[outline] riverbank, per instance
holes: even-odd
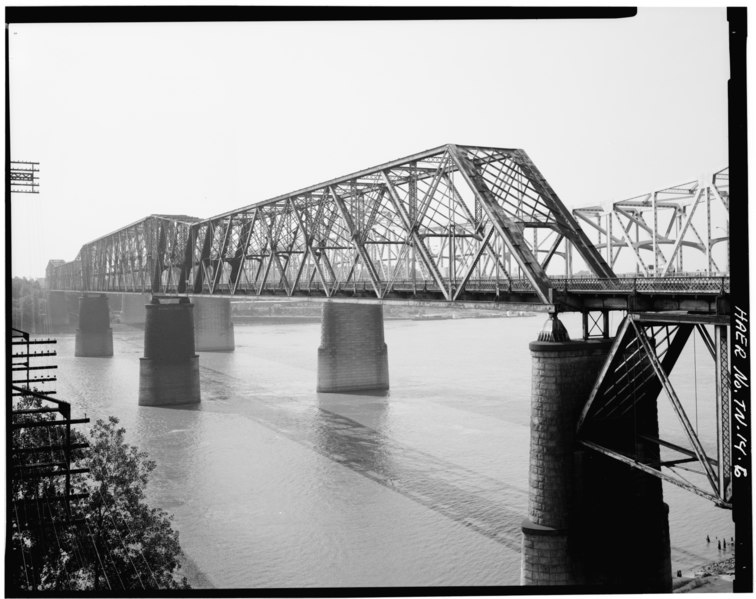
[[[735,558],[733,556],[726,559],[704,565],[689,571],[684,572],[682,577],[674,578],[673,583],[673,592],[678,593],[688,592],[703,593],[723,593],[732,592],[735,568]]]

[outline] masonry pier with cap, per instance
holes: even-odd
[[[163,406],[200,403],[199,358],[195,352],[193,316],[193,306],[187,298],[181,298],[176,301],[154,298],[151,303],[146,305],[146,316],[144,340],[144,357],[140,358],[139,404],[147,406]]]
[[[195,297],[191,299],[194,306],[195,346],[197,351],[234,351],[235,347],[234,328],[231,318],[231,301],[227,298],[207,298]]]
[[[113,353],[113,342],[108,300],[107,296],[103,294],[92,295],[84,294],[79,299],[79,324],[76,331],[75,344],[75,357],[111,357]]]
[[[385,390],[389,389],[388,357],[387,348],[384,338],[383,308],[381,304],[364,304],[327,302],[323,306],[321,326],[321,344],[318,350],[318,371],[317,392],[350,392],[374,390]]]
[[[661,480],[594,452],[588,452],[577,443],[576,430],[579,417],[612,346],[612,339],[571,341],[556,316],[552,316],[537,341],[531,343],[532,370],[530,461],[528,513],[523,525],[521,581],[523,585],[610,585],[628,592],[671,592],[670,550],[666,506],[662,501]],[[647,406],[642,419],[649,434],[659,434],[654,403]],[[620,434],[632,441],[632,430],[625,421],[609,434]]]

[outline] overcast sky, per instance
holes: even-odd
[[[11,159],[40,161],[40,195],[12,195],[13,275],[41,277],[49,259],[73,260],[82,244],[155,212],[206,217],[445,143],[524,148],[569,208],[624,199],[650,190],[695,179],[727,165],[727,115],[728,43],[726,9],[677,9],[641,8],[636,18],[607,21],[525,21],[415,22],[14,25],[10,26]]]

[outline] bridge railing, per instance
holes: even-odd
[[[679,276],[654,277],[620,276],[614,279],[604,279],[592,277],[566,278],[552,278],[551,280],[555,289],[562,291],[574,293],[594,292],[629,293],[690,293],[717,294],[730,293],[730,277],[720,276],[714,277],[695,275],[681,275]]]
[[[704,276],[693,273],[666,277],[620,276],[613,278],[585,277],[553,277],[549,280],[555,290],[566,293],[659,294],[671,293],[680,294],[728,294],[730,290],[730,278],[726,276]],[[388,297],[392,293],[442,293],[450,289],[456,293],[462,282],[453,281],[443,288],[434,279],[402,279],[378,285],[378,295],[371,280],[364,278],[345,282],[336,281],[327,286],[317,279],[301,280],[291,295],[310,293],[328,295],[351,292],[362,292],[380,297]],[[486,279],[470,279],[464,283],[463,291],[487,295],[520,294],[536,294],[535,288],[527,278],[502,278],[498,280]],[[259,287],[237,289],[235,294],[230,284],[219,284],[213,291],[212,295],[290,295],[285,284],[280,280],[266,282]],[[64,270],[68,276],[59,278],[58,290],[80,290],[80,271],[75,268],[80,263],[69,263]],[[149,288],[141,288],[130,285],[112,285],[102,289],[96,287],[87,291],[134,292],[150,292]]]

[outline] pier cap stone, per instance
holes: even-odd
[[[539,340],[530,342],[529,345],[530,352],[557,352],[580,351],[588,351],[597,350],[605,353],[611,346],[614,341],[614,337],[607,339],[571,340],[558,342],[552,341],[543,341]]]

